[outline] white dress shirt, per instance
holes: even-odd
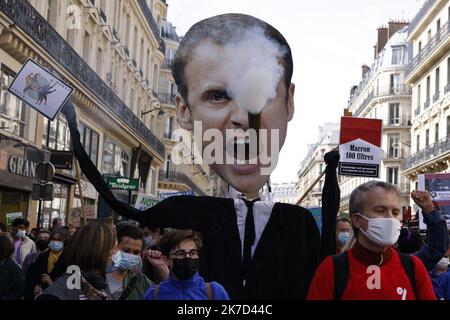
[[[253,211],[255,226],[255,240],[252,246],[251,251],[252,257],[272,212],[275,202],[271,199],[271,195],[261,196],[261,201],[256,201],[253,205]],[[229,198],[233,198],[234,202],[234,206],[236,211],[237,217],[237,224],[241,242],[241,256],[243,256],[245,225],[248,209],[245,202],[242,198],[242,194],[237,191],[230,186],[229,188],[228,195]]]

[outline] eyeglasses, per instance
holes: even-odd
[[[198,250],[194,249],[193,249],[189,251],[181,250],[179,250],[172,253],[171,256],[176,258],[179,259],[185,259],[188,254],[190,258],[195,258],[193,259],[199,258],[199,254]]]

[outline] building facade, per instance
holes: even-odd
[[[37,112],[8,93],[7,88],[23,63],[30,58],[64,78],[74,89],[72,100],[76,108],[82,144],[103,176],[125,177],[139,179],[139,189],[131,193],[121,190],[113,190],[117,197],[128,203],[139,192],[157,196],[158,174],[165,161],[165,148],[163,142],[162,120],[143,116],[142,112],[161,107],[157,94],[160,69],[164,62],[165,48],[160,36],[160,31],[167,8],[165,1],[125,0],[110,1],[102,0],[6,0],[0,2],[0,51],[1,73],[0,104],[0,221],[5,222],[8,214],[20,212],[29,219],[32,225],[36,225],[37,201],[32,201],[31,192],[35,177],[35,167],[42,159],[42,151],[70,150],[70,138],[65,118],[61,114],[53,121],[49,121]],[[44,202],[42,211],[44,228],[56,217],[67,218],[70,208],[80,206],[80,199],[74,172],[57,170],[53,183],[54,187],[54,200]],[[109,218],[113,212],[99,198],[93,187],[86,179],[82,178],[82,188],[85,204],[95,208],[93,218]]]
[[[411,46],[412,61],[406,73],[406,82],[412,86],[413,112],[411,134],[411,156],[406,159],[402,167],[402,172],[411,182],[411,187],[417,188],[417,182],[418,174],[450,172],[450,47],[450,1],[442,0],[421,1],[422,6],[411,22],[409,29],[408,36]],[[413,206],[413,215],[417,208]]]
[[[297,183],[295,182],[283,182],[281,183],[275,183],[271,184],[271,189],[273,200],[273,201],[283,203],[292,204],[296,204],[297,196],[296,187]]]
[[[408,179],[401,175],[401,163],[410,155],[411,101],[411,87],[405,83],[405,72],[411,58],[408,40],[408,23],[401,21],[390,21],[387,27],[378,28],[378,38],[377,43],[374,47],[374,61],[370,67],[362,65],[362,79],[359,84],[351,89],[348,108],[354,117],[382,119],[382,139],[381,143],[382,153],[382,159],[380,169],[380,180],[389,182],[397,186],[400,192],[401,206],[407,208],[409,204],[409,197],[410,187]],[[341,176],[341,211],[346,212],[348,208],[348,202],[351,192],[359,185],[373,178],[366,178]]]
[[[325,169],[324,155],[338,146],[339,142],[339,133],[340,127],[339,123],[326,123],[319,127],[318,142],[309,146],[309,150],[307,155],[301,163],[298,173],[298,181],[296,185],[296,194],[297,192],[296,202],[301,198],[316,179]],[[320,207],[322,204],[322,191],[325,179],[324,175],[305,198],[298,204],[304,207]]]

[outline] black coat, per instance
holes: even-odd
[[[210,197],[179,196],[168,198],[159,203],[144,214],[124,214],[129,218],[148,225],[181,229],[192,229],[202,233],[203,241],[203,246],[200,269],[200,274],[208,281],[216,281],[223,285],[232,299],[305,299],[309,285],[311,281],[319,259],[319,232],[315,221],[311,213],[302,207],[286,204],[276,203],[254,253],[245,289],[242,284],[242,251],[233,199]]]
[[[49,274],[47,271],[48,262],[50,251],[49,249],[39,255],[35,262],[30,265],[27,271],[26,279],[27,287],[25,297],[27,299],[33,299],[34,295],[34,287],[37,285],[41,285],[43,290],[47,288],[47,285],[42,285],[41,283],[41,276],[48,273],[52,280],[54,281],[64,273],[66,272],[65,252],[63,251],[58,260],[56,261],[52,270]]]
[[[20,266],[16,262],[10,258],[0,261],[0,300],[20,300],[22,296],[24,291],[25,283]]]

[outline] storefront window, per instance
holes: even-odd
[[[51,121],[44,117],[44,130],[42,142],[42,145],[50,149],[54,150],[69,151],[71,147],[70,144],[70,134],[67,122],[65,118],[60,114],[55,120]]]
[[[129,159],[130,157],[128,152],[124,150],[121,146],[115,143],[108,139],[105,139],[104,146],[103,160],[102,173],[117,176],[121,176],[125,177],[129,175]]]
[[[0,188],[0,222],[8,225],[8,227],[11,227],[11,222],[14,217],[18,217],[18,214],[21,213],[23,218],[28,218],[28,207],[29,193],[18,190],[11,189],[7,188]]]
[[[8,92],[8,88],[14,78],[14,74],[8,70],[3,67],[1,71],[1,75],[0,98],[0,129],[7,131],[13,134],[21,137],[25,137],[26,121],[26,111],[27,107],[25,103],[20,100],[10,93]]]
[[[55,218],[59,218],[65,221],[67,215],[68,205],[68,200],[69,186],[64,184],[54,183],[54,191],[53,195],[54,197],[52,201],[43,201],[43,207],[41,219],[42,223],[42,227],[47,228],[51,227],[51,223]]]

